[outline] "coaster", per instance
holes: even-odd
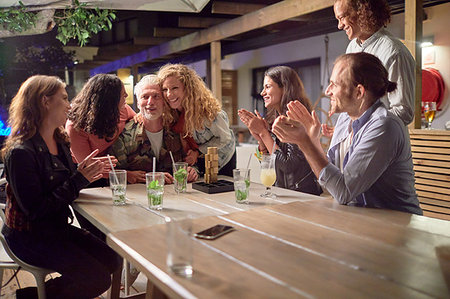
[[[220,193],[225,192],[234,191],[234,182],[232,182],[225,180],[218,180],[217,182],[213,183],[198,182],[192,183],[192,188],[208,194]]]

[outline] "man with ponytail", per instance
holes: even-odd
[[[320,144],[320,121],[315,113],[310,114],[299,101],[289,102],[287,116],[279,116],[274,123],[273,131],[282,142],[295,143],[300,147],[319,181],[340,204],[389,209],[422,215],[414,186],[414,175],[411,148],[407,131],[401,119],[386,109],[380,99],[388,93],[396,90],[396,84],[388,79],[388,73],[378,58],[371,54],[363,52],[343,55],[337,58],[326,93],[330,96],[332,111],[340,113],[327,155],[323,151]]]

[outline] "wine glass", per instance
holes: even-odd
[[[266,198],[272,198],[270,199],[277,198],[275,194],[271,192],[271,186],[275,183],[276,179],[275,162],[275,156],[273,153],[272,155],[268,154],[263,154],[262,157],[261,164],[261,168],[260,179],[262,184],[266,187],[266,191],[262,194],[259,196]]]
[[[431,130],[431,124],[434,119],[436,111],[436,103],[434,102],[424,102],[424,117],[428,124],[427,127],[428,130]]]

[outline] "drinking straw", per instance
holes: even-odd
[[[276,158],[272,157],[272,155],[274,155],[275,148],[276,144],[276,140],[274,138],[273,143],[274,141],[271,154],[271,157],[269,164],[269,168],[273,168],[274,168],[274,164],[273,167],[272,167],[272,163],[273,164],[275,163],[275,159]]]
[[[107,154],[108,159],[111,167],[111,169],[113,173],[113,177],[116,185],[119,185],[119,182],[117,177],[116,174],[114,167],[112,163],[112,162],[111,158],[109,154]]]
[[[173,164],[173,168],[175,172],[175,163],[172,152],[170,150],[169,153]]]
[[[275,149],[276,145],[276,141],[274,140],[273,139],[273,143],[274,141],[272,149],[271,154],[274,154]]]
[[[251,158],[253,154],[251,152],[248,160],[247,167],[246,169],[249,169]]]
[[[153,180],[155,180],[155,176],[156,162],[156,157],[153,157]]]

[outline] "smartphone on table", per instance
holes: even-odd
[[[234,230],[235,229],[231,226],[223,225],[219,224],[214,226],[194,234],[195,237],[202,239],[212,240],[216,239],[221,236]]]

